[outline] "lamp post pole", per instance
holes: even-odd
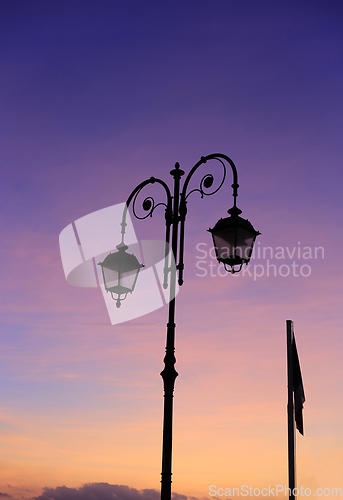
[[[172,467],[172,437],[173,403],[173,396],[175,380],[178,375],[175,369],[176,358],[175,357],[175,307],[176,277],[176,268],[172,266],[170,281],[170,292],[169,311],[167,327],[166,351],[164,359],[165,366],[161,374],[164,385],[164,413],[163,434],[162,457],[161,490],[161,500],[169,500],[171,497]],[[172,250],[175,261],[177,261],[178,239],[179,211],[180,180],[184,172],[180,168],[177,162],[174,169],[170,172],[174,179],[174,189],[172,217]]]
[[[182,190],[180,189],[181,178],[185,173],[180,167],[179,163],[175,163],[175,167],[170,173],[174,180],[173,193],[172,197],[168,185],[163,181],[154,177],[144,181],[133,190],[127,200],[122,219],[122,241],[118,248],[117,254],[112,254],[113,264],[109,269],[116,270],[119,284],[121,268],[118,263],[121,256],[120,251],[124,244],[127,210],[132,201],[133,214],[139,219],[144,219],[152,215],[156,207],[160,205],[165,205],[166,235],[166,242],[164,276],[163,288],[167,288],[169,274],[169,310],[167,328],[167,335],[164,362],[164,368],[161,373],[164,387],[164,406],[161,484],[161,500],[171,500],[172,463],[173,396],[175,381],[178,374],[175,368],[175,299],[177,274],[179,286],[183,285],[183,274],[184,232],[187,209],[187,198],[191,193],[196,192],[200,193],[201,197],[213,195],[222,187],[226,177],[226,171],[225,162],[230,165],[233,175],[233,187],[234,206],[228,211],[231,217],[218,221],[215,227],[211,230],[214,240],[219,242],[226,242],[225,253],[216,249],[218,262],[223,262],[226,270],[226,265],[231,266],[231,273],[238,272],[244,264],[249,262],[255,239],[259,232],[254,230],[250,223],[239,217],[241,211],[236,206],[238,183],[236,166],[228,156],[219,153],[215,153],[201,158],[191,169],[184,182]],[[189,182],[198,168],[210,160],[216,160],[223,166],[223,175],[219,185],[211,190],[215,177],[210,173],[203,176],[198,187],[187,192]],[[143,210],[148,213],[143,217],[138,215],[135,209],[135,205],[138,195],[145,186],[156,183],[161,184],[167,194],[167,203],[156,203],[152,197],[145,198],[142,204]],[[118,287],[107,288],[120,308],[122,288]],[[169,265],[169,253],[170,229],[172,229],[171,249],[176,265]],[[117,300],[113,297],[113,293],[119,294]],[[233,268],[236,264],[240,266],[238,271]],[[140,264],[135,264],[131,267],[139,268]],[[105,267],[105,260],[101,265]],[[104,275],[104,282],[106,287],[106,280]]]

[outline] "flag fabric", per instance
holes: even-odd
[[[295,417],[296,427],[301,434],[304,435],[303,426],[303,417],[302,412],[303,408],[303,404],[305,401],[305,396],[300,367],[294,334],[293,333],[292,351],[293,385],[294,399],[295,413]]]

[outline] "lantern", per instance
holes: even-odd
[[[226,270],[232,274],[240,271],[244,263],[247,264],[250,260],[255,240],[257,236],[262,233],[255,230],[249,221],[238,216],[242,211],[235,206],[228,210],[230,217],[220,219],[213,228],[208,230],[212,235],[217,258],[218,262],[222,262]],[[239,269],[234,269],[234,266],[239,266]],[[227,269],[228,265],[232,269]]]
[[[127,253],[128,246],[122,243],[117,246],[118,252],[108,254],[102,263],[98,263],[102,269],[103,278],[105,290],[110,293],[113,300],[116,300],[116,305],[119,309],[122,301],[126,299],[128,293],[132,293],[136,283],[140,269],[145,266],[141,265],[136,257],[132,254]],[[115,298],[114,294],[117,295]]]

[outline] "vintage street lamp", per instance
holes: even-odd
[[[214,246],[218,262],[224,263],[225,270],[233,274],[240,271],[244,263],[247,264],[250,260],[255,240],[260,233],[254,229],[252,225],[249,221],[238,216],[242,212],[234,205],[228,212],[232,216],[225,218],[221,218],[212,229],[207,230],[212,233]],[[238,270],[233,266],[239,266]],[[227,269],[228,265],[232,269]]]
[[[132,254],[128,254],[126,251],[129,247],[122,242],[117,246],[118,252],[111,253],[100,263],[97,264],[101,266],[104,284],[106,292],[110,292],[112,299],[116,300],[116,306],[118,309],[121,305],[121,302],[126,299],[128,293],[132,293],[136,283],[140,269],[144,266],[138,262],[137,258]],[[116,293],[117,297],[114,296]]]
[[[161,500],[171,500],[173,395],[175,379],[178,375],[175,369],[175,302],[176,280],[181,287],[183,281],[184,233],[188,199],[190,194],[197,192],[203,197],[215,194],[222,186],[226,177],[226,167],[224,162],[228,163],[231,167],[233,175],[233,187],[234,206],[228,211],[230,217],[219,220],[213,228],[209,230],[212,234],[218,261],[223,263],[227,271],[232,273],[239,272],[243,264],[249,262],[255,240],[260,233],[254,229],[250,222],[239,217],[241,210],[236,207],[236,200],[238,187],[237,172],[235,165],[228,156],[218,153],[214,153],[200,159],[191,169],[184,182],[182,191],[180,187],[181,178],[185,173],[177,162],[170,173],[174,180],[173,197],[167,184],[162,180],[152,177],[144,181],[133,190],[127,200],[123,214],[121,225],[122,241],[117,247],[118,251],[108,255],[100,265],[102,269],[105,287],[120,308],[121,303],[134,289],[141,266],[136,257],[125,252],[128,248],[124,243],[127,210],[132,200],[132,210],[135,217],[139,219],[144,219],[153,215],[154,210],[159,206],[165,206],[166,235],[165,240],[166,244],[163,288],[167,288],[169,279],[169,311],[168,316],[166,350],[164,361],[165,366],[161,374],[164,385],[164,407],[161,486]],[[187,192],[188,185],[194,173],[209,160],[217,160],[223,167],[223,176],[217,187],[213,187],[214,177],[211,173],[203,176],[198,187]],[[147,215],[139,216],[136,211],[135,206],[139,194],[146,185],[158,183],[164,188],[168,200],[155,204],[154,198],[150,197],[145,198],[141,206]],[[169,253],[170,233],[172,228],[171,247],[176,266],[171,265]],[[239,270],[233,267],[239,265]]]

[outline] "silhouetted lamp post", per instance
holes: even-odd
[[[250,222],[240,217],[241,211],[236,205],[238,185],[237,172],[235,165],[229,157],[223,154],[217,153],[201,158],[190,171],[184,182],[182,190],[180,188],[180,179],[185,173],[177,163],[170,173],[174,180],[173,197],[168,186],[164,181],[153,177],[144,181],[133,190],[127,200],[121,223],[122,242],[117,246],[118,251],[108,255],[100,265],[102,269],[105,289],[109,292],[119,308],[128,294],[133,292],[141,266],[135,256],[126,252],[128,248],[124,242],[127,209],[133,199],[133,213],[137,219],[143,219],[153,215],[154,210],[159,206],[165,206],[166,234],[166,244],[163,288],[168,288],[168,275],[170,291],[169,312],[167,328],[166,353],[164,359],[165,366],[161,374],[164,384],[164,410],[163,433],[161,492],[161,500],[170,500],[171,496],[173,394],[175,380],[178,375],[175,369],[175,303],[176,279],[178,274],[178,284],[183,285],[184,233],[188,199],[189,195],[194,192],[200,193],[201,197],[213,195],[221,188],[226,177],[226,163],[230,164],[233,175],[233,191],[234,205],[228,212],[230,216],[219,220],[210,231],[212,235],[218,261],[224,264],[225,269],[231,273],[239,272],[244,264],[248,264],[251,256],[256,236],[261,234],[254,229]],[[216,160],[222,165],[223,175],[219,185],[211,190],[214,182],[214,176],[209,173],[202,177],[198,188],[187,192],[189,181],[198,168],[210,160]],[[167,199],[165,203],[155,204],[154,198],[150,197],[145,198],[142,204],[143,210],[148,213],[142,217],[137,214],[135,208],[137,197],[145,185],[159,183],[165,190]],[[176,266],[170,265],[169,257],[170,232],[172,228],[171,247]]]

